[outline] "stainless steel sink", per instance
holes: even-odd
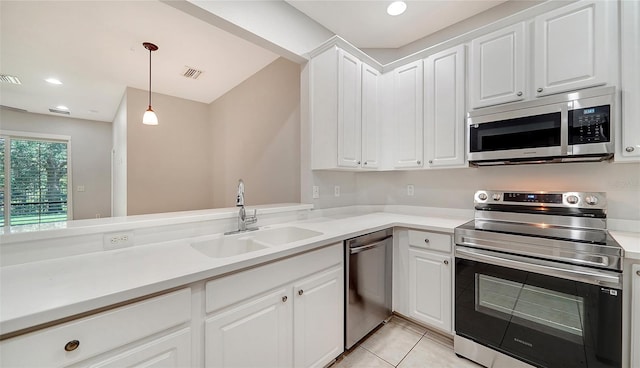
[[[321,232],[291,226],[278,228],[268,229],[230,235],[218,235],[195,241],[189,245],[193,248],[207,256],[214,258],[222,258],[234,256],[256,251],[279,245],[290,243],[321,235]]]

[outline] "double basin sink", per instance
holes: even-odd
[[[292,226],[252,231],[228,235],[218,235],[195,241],[191,243],[191,247],[205,255],[214,258],[224,258],[243,254],[264,249],[275,246],[291,243],[321,235],[323,233],[315,231]]]

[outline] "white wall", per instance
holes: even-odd
[[[112,171],[111,175],[112,185],[112,216],[127,216],[127,93],[125,91],[113,122],[112,147]]]
[[[73,204],[73,219],[89,219],[97,216],[106,217],[111,215],[111,151],[112,129],[111,123],[38,114],[0,109],[0,129],[6,130],[61,135],[66,135],[71,137],[72,188],[69,188]],[[75,190],[79,186],[84,186],[85,192],[79,192]]]
[[[210,188],[213,193],[214,207],[227,207],[234,206],[238,179],[243,178],[246,190],[245,205],[277,203],[300,202],[300,66],[281,57],[275,61],[212,103],[209,107],[211,130],[213,184]]]
[[[142,125],[142,117],[148,105],[148,91],[131,88],[127,88],[127,215],[154,213],[213,208],[213,202],[211,194],[212,181],[210,168],[212,143],[209,136],[210,126],[208,119],[208,104],[201,103],[165,95],[153,93],[152,104],[159,120],[159,126]]]

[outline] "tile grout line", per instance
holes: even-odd
[[[409,351],[404,356],[398,363],[398,365],[394,366],[397,368],[406,358],[417,345],[424,337],[424,335],[423,334],[419,340],[418,338],[418,340]]]

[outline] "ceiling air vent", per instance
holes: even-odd
[[[192,79],[197,79],[203,72],[204,71],[200,70],[187,66],[185,66],[185,67],[182,74],[184,77]]]
[[[17,76],[8,75],[4,74],[0,74],[0,83],[15,84],[19,84],[17,85],[23,84]]]
[[[62,110],[51,108],[49,108],[49,111],[52,113],[62,114],[66,115],[70,115],[70,112],[68,111]]]

